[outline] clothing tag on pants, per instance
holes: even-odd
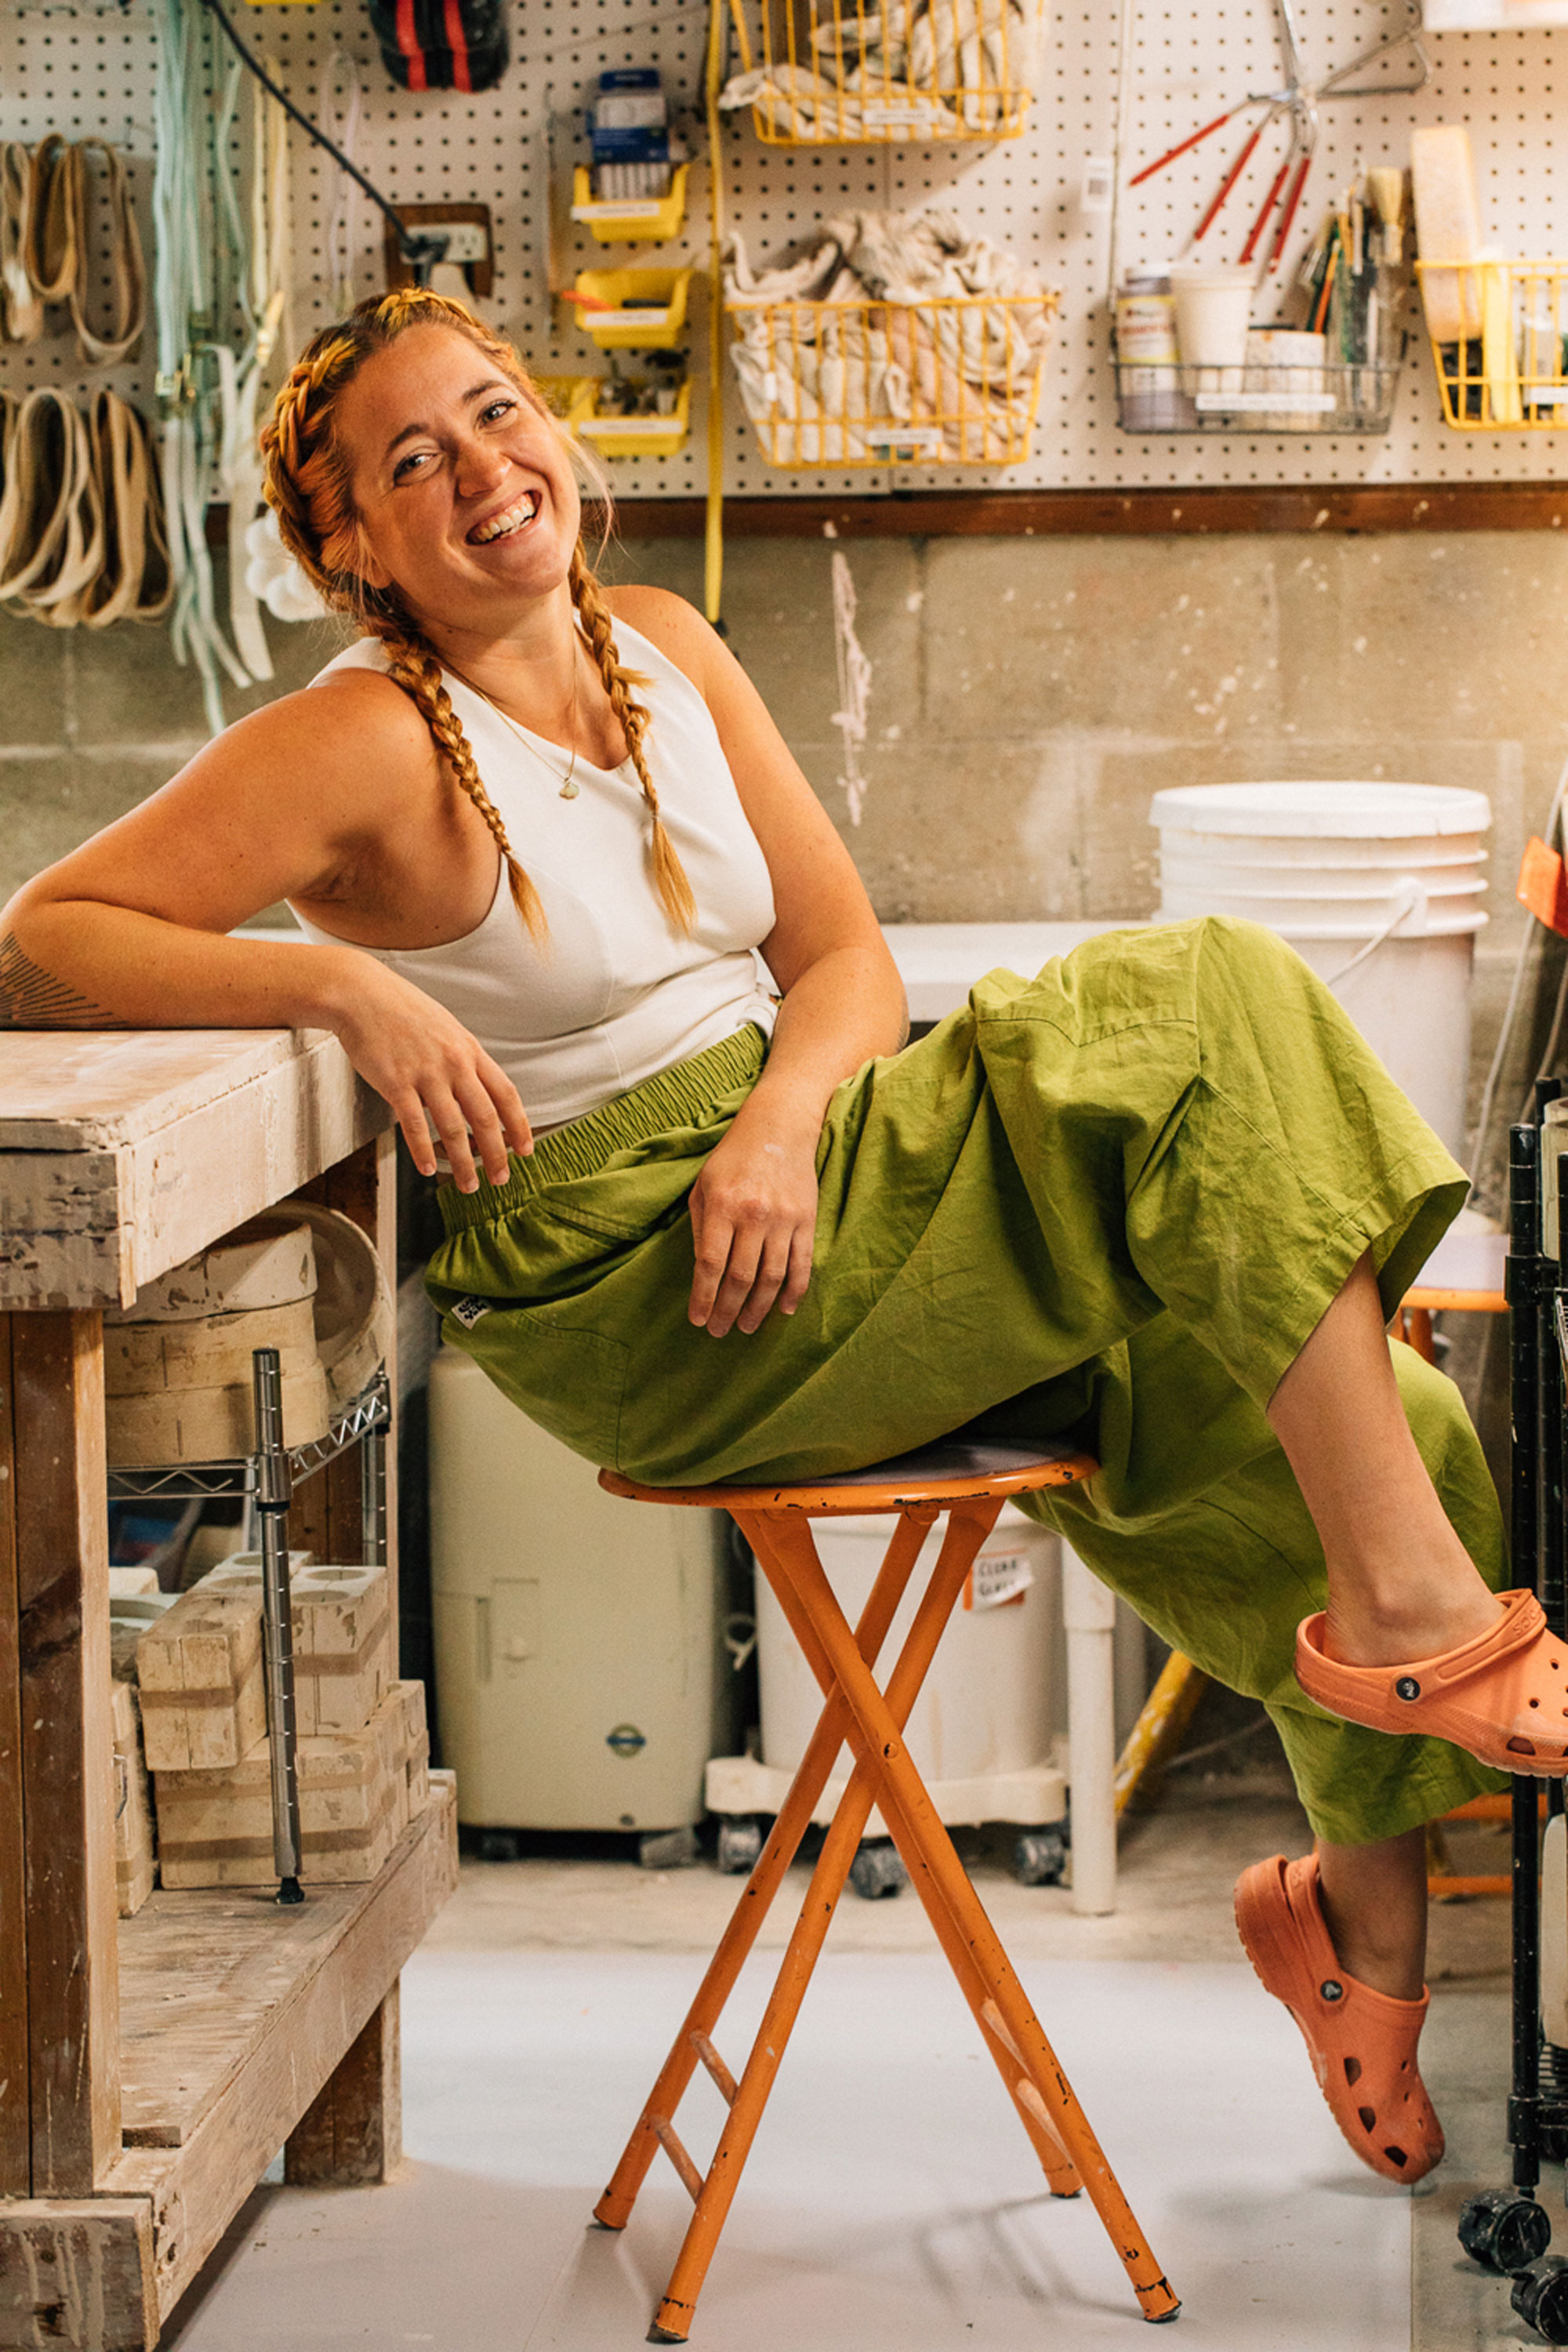
[[[479,1320],[492,1310],[493,1302],[476,1296],[468,1296],[457,1302],[450,1310],[453,1317],[465,1329],[471,1330]]]

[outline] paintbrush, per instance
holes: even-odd
[[[1373,201],[1381,225],[1381,259],[1389,266],[1398,266],[1402,258],[1403,240],[1402,220],[1405,194],[1405,173],[1396,167],[1373,166],[1367,175]]]

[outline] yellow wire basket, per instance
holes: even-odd
[[[1568,260],[1416,263],[1446,424],[1458,430],[1476,432],[1568,429]]]
[[[770,463],[780,467],[883,467],[895,463],[1007,466],[1026,458],[1038,404],[1053,295],[936,298],[911,305],[883,301],[728,301],[736,331],[731,352],[745,407]]]
[[[780,145],[920,144],[941,141],[991,141],[1022,135],[1032,95],[1044,0],[730,0],[743,72],[730,83],[721,102],[729,108],[749,103],[759,139]]]

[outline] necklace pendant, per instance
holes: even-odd
[[[580,796],[581,786],[569,775],[563,783],[559,795],[562,799],[571,801]]]

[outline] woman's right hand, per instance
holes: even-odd
[[[433,1125],[458,1190],[469,1194],[479,1188],[476,1160],[492,1185],[504,1184],[510,1174],[509,1149],[525,1156],[534,1148],[529,1120],[514,1085],[472,1035],[441,1004],[388,969],[352,950],[341,1005],[331,1023],[357,1072],[385,1098],[396,1118],[416,1166],[426,1177],[437,1172],[437,1150],[429,1131]]]

